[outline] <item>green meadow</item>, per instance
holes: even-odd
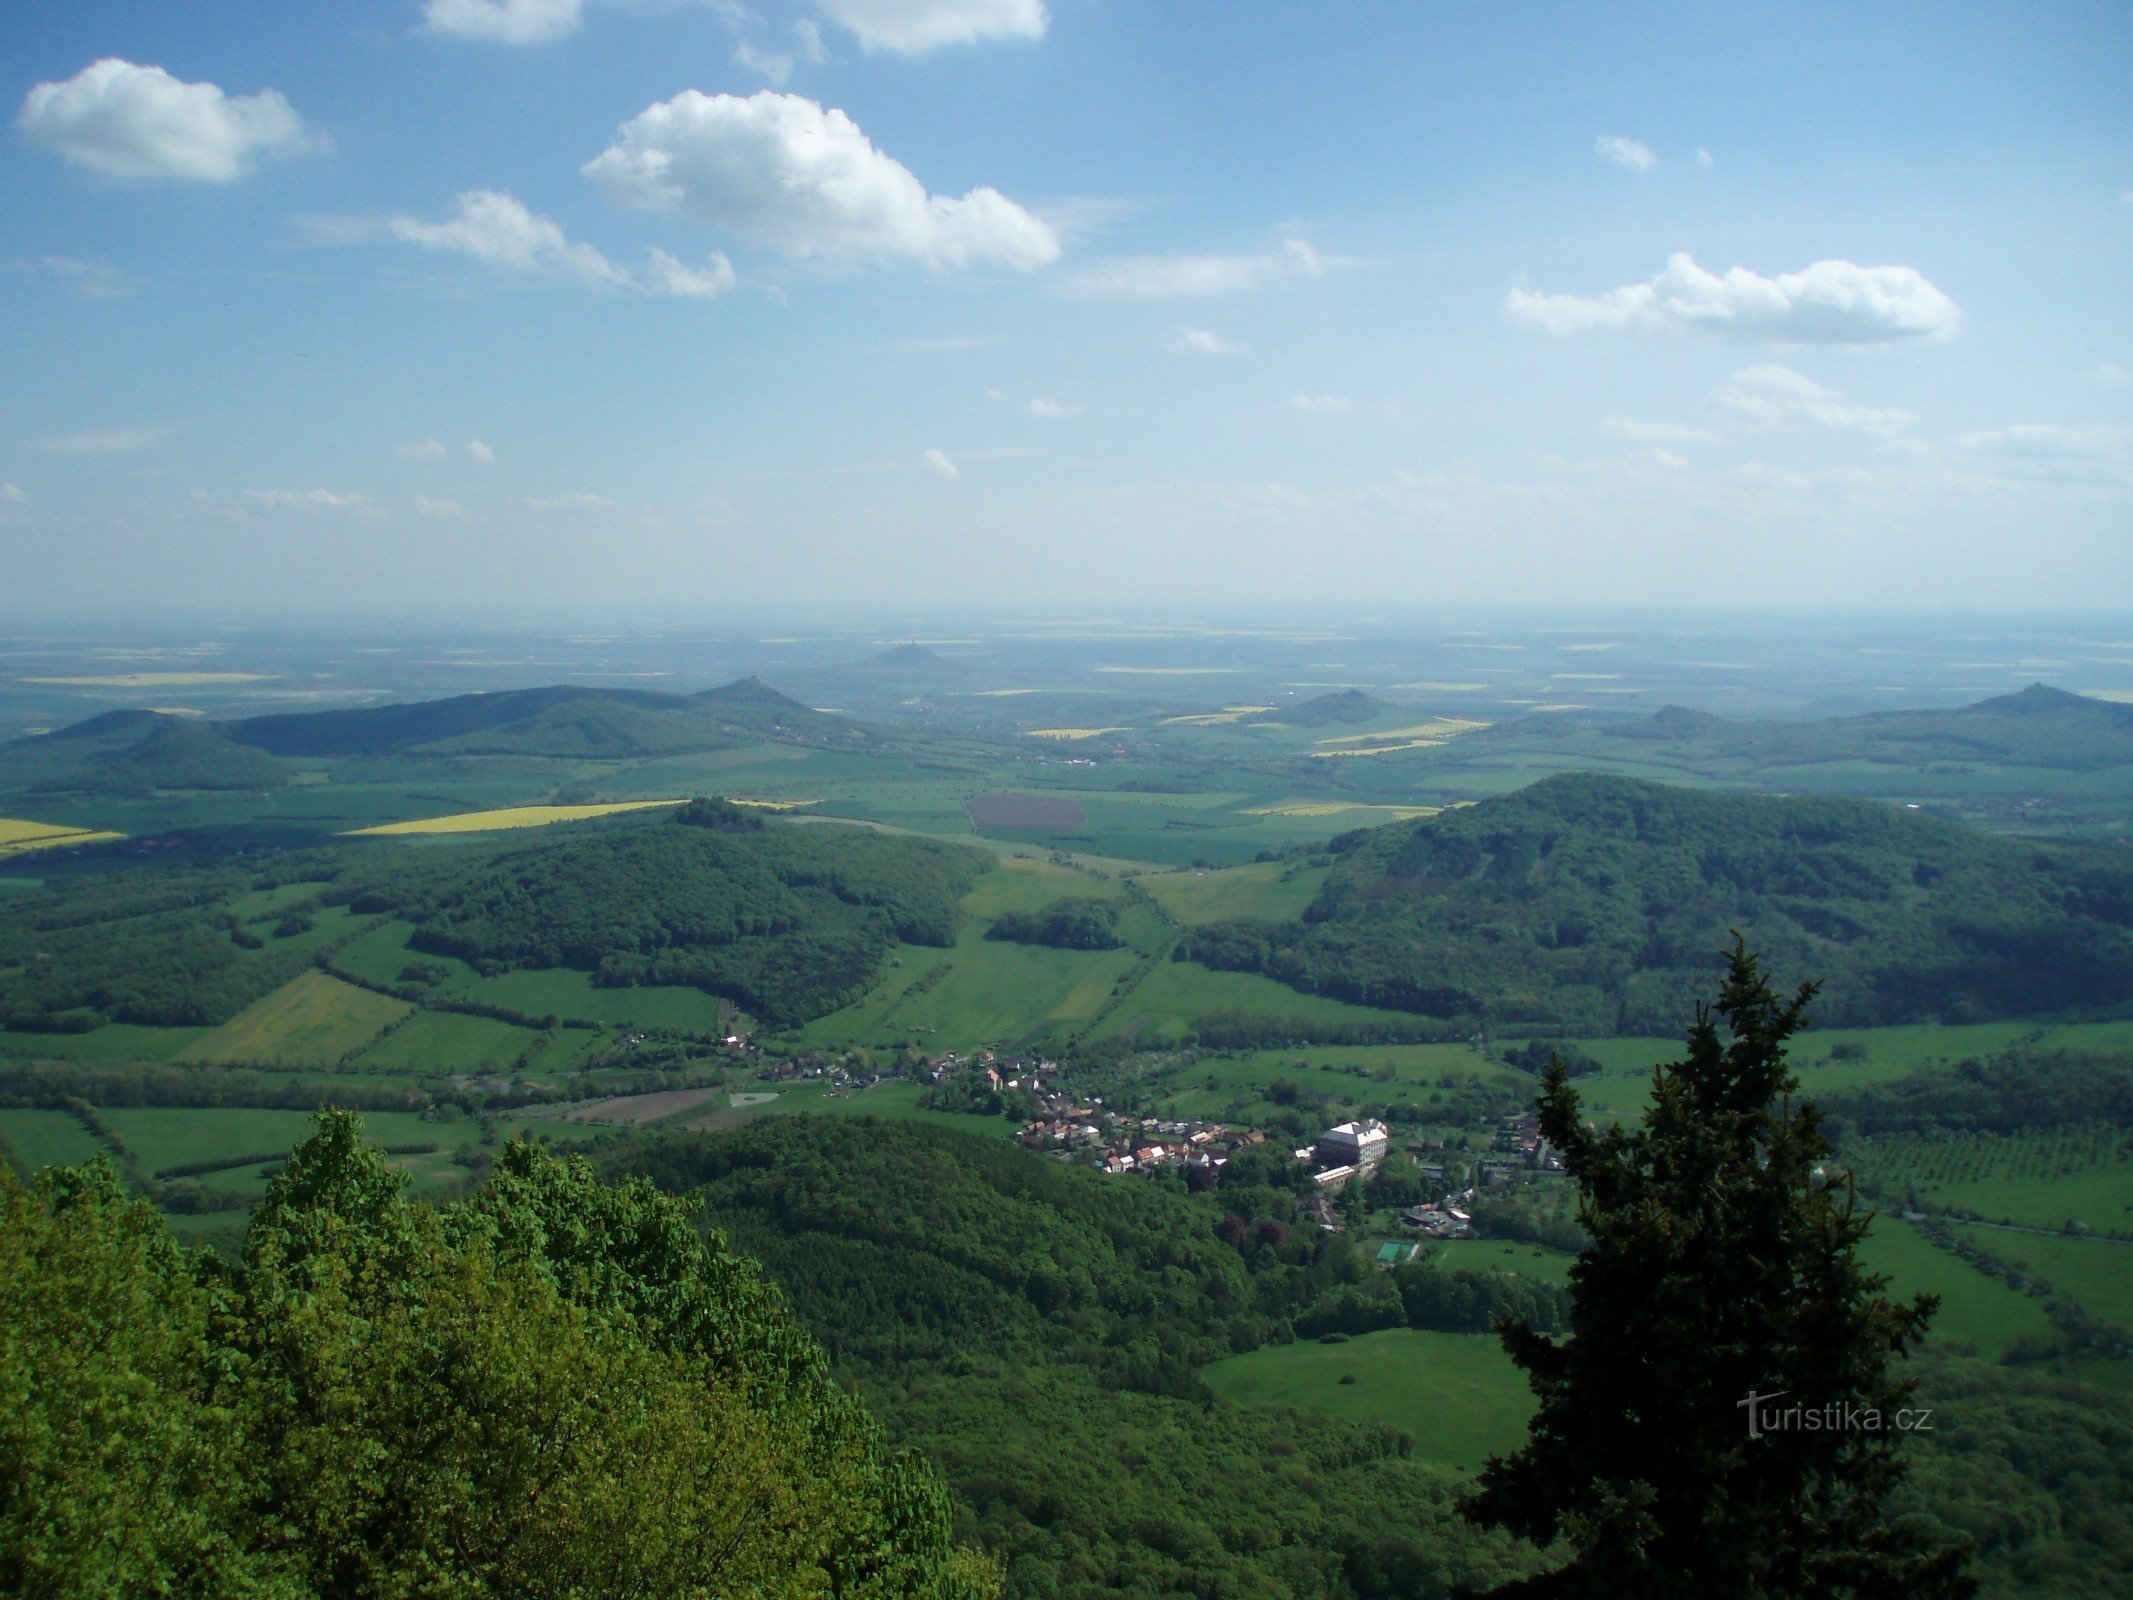
[[[1390,1329],[1331,1344],[1309,1341],[1269,1347],[1205,1367],[1202,1374],[1220,1396],[1244,1404],[1284,1406],[1321,1412],[1344,1421],[1390,1425],[1414,1436],[1416,1458],[1467,1471],[1478,1469],[1490,1455],[1516,1449],[1534,1406],[1526,1383],[1492,1336]]]
[[[2019,1338],[2049,1339],[2053,1330],[2042,1306],[1935,1245],[1915,1228],[1893,1217],[1880,1216],[1874,1222],[1860,1249],[1863,1259],[1876,1271],[1891,1276],[1886,1294],[1902,1299],[1925,1293],[1939,1295],[1941,1304],[1928,1332],[1930,1340],[1971,1344],[1987,1359],[1998,1360]]]
[[[49,1165],[79,1165],[108,1150],[73,1114],[55,1109],[0,1109],[0,1145],[4,1145],[6,1155],[24,1174],[32,1174]]]

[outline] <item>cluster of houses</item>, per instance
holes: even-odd
[[[1529,1113],[1504,1117],[1494,1136],[1490,1153],[1483,1158],[1478,1167],[1478,1182],[1485,1187],[1513,1183],[1537,1173],[1550,1174],[1563,1172],[1562,1162],[1554,1147],[1543,1137],[1537,1117]]]
[[[1108,1173],[1147,1172],[1173,1166],[1207,1168],[1218,1173],[1232,1152],[1263,1143],[1266,1135],[1260,1130],[1191,1121],[1136,1117],[1103,1109],[1100,1104],[1080,1105],[1068,1104],[1047,1107],[1047,1115],[1020,1128],[1016,1137],[1027,1148],[1078,1153]]]

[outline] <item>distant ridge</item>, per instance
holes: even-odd
[[[2075,694],[2039,683],[1951,710],[1900,710],[1818,721],[1735,721],[1675,706],[1605,729],[1605,738],[1695,745],[1709,752],[1762,762],[1795,763],[1858,760],[1917,765],[1937,761],[1986,761],[2087,771],[2133,763],[2133,707]]]
[[[1324,694],[1295,704],[1279,707],[1246,719],[1251,722],[1275,722],[1305,728],[1366,722],[1401,714],[1400,708],[1356,688]]]
[[[970,673],[967,667],[940,654],[927,646],[911,642],[879,652],[858,665],[870,670],[909,676],[964,677]]]
[[[214,724],[148,710],[113,710],[54,731],[0,746],[0,790],[34,793],[144,794],[161,790],[257,790],[277,787],[286,780],[286,771],[266,753],[229,740]]]
[[[520,755],[589,759],[629,759],[723,748],[749,736],[810,733],[865,743],[872,735],[863,725],[810,709],[753,676],[695,695],[568,685],[461,695],[438,700],[355,709],[262,716],[224,725],[229,738],[275,755],[297,757]]]

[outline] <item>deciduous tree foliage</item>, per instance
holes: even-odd
[[[860,1405],[829,1380],[821,1354],[752,1265],[694,1229],[692,1208],[641,1183],[603,1187],[585,1165],[514,1143],[478,1199],[441,1210],[410,1202],[353,1115],[329,1112],[269,1189],[234,1268],[187,1261],[146,1205],[125,1202],[109,1169],[46,1174],[33,1191],[0,1177],[0,1399],[0,1589],[28,1596],[144,1594],[379,1597],[821,1595],[978,1600],[999,1588],[992,1564],[952,1544],[947,1491],[916,1457],[889,1453]]]
[[[1590,1244],[1572,1269],[1569,1335],[1558,1342],[1521,1324],[1504,1324],[1501,1336],[1541,1401],[1525,1448],[1486,1467],[1469,1515],[1547,1546],[1560,1539],[1569,1559],[1545,1574],[1495,1591],[1523,1597],[1775,1600],[1956,1597],[1974,1592],[1954,1548],[1931,1546],[1889,1516],[1886,1503],[1902,1472],[1897,1421],[1913,1390],[1891,1367],[1918,1342],[1935,1306],[1931,1296],[1895,1304],[1855,1251],[1870,1220],[1821,1166],[1831,1152],[1812,1103],[1796,1103],[1784,1045],[1801,1023],[1813,985],[1783,1001],[1737,942],[1715,1008],[1728,1033],[1701,1007],[1683,1060],[1656,1070],[1651,1106],[1638,1129],[1593,1130],[1560,1063],[1549,1068],[1540,1105],[1542,1127],[1579,1188]],[[1753,1428],[1743,1402],[1764,1395],[1766,1413],[1794,1404],[1823,1415],[1824,1424]]]

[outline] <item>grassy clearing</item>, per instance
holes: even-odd
[[[520,970],[452,986],[454,995],[539,1017],[550,1015],[705,1033],[720,1032],[723,1001],[698,989],[684,986],[602,988],[594,984],[590,975],[566,968]]]
[[[1246,1120],[1262,1119],[1277,1107],[1270,1091],[1276,1083],[1293,1084],[1307,1096],[1322,1096],[1342,1104],[1376,1106],[1393,1099],[1427,1105],[1443,1096],[1443,1079],[1479,1079],[1527,1091],[1534,1080],[1481,1056],[1463,1044],[1398,1046],[1342,1046],[1257,1051],[1198,1061],[1177,1074],[1162,1107],[1178,1117],[1235,1115]]]
[[[541,1042],[538,1033],[488,1018],[446,1012],[424,1011],[380,1039],[356,1059],[355,1065],[371,1070],[442,1075],[495,1073],[512,1066],[528,1048]]]
[[[0,1057],[105,1064],[167,1061],[213,1030],[202,1027],[162,1028],[109,1022],[85,1034],[0,1034]]]
[[[1938,1247],[1909,1225],[1885,1215],[1876,1218],[1860,1249],[1872,1269],[1892,1275],[1886,1293],[1901,1299],[1925,1292],[1939,1295],[1942,1303],[1929,1331],[1931,1339],[1971,1343],[1988,1359],[1997,1359],[2020,1337],[2049,1338],[2053,1330],[2041,1306]]]
[[[2092,1316],[2122,1328],[2133,1329],[2133,1244],[2104,1239],[2020,1234],[1998,1229],[1970,1227],[1961,1230],[1970,1243],[1983,1247],[2021,1271],[2043,1278],[2078,1301]]]
[[[1566,1284],[1574,1255],[1534,1244],[1488,1239],[1445,1240],[1429,1247],[1429,1260],[1442,1269],[1517,1273],[1522,1276],[1557,1285]]]
[[[729,1102],[729,1091],[722,1086],[620,1096],[576,1106],[560,1119],[573,1125],[592,1124],[607,1126],[635,1127]]]
[[[1164,961],[1100,1030],[1105,1038],[1130,1034],[1136,1039],[1152,1041],[1181,1037],[1199,1019],[1219,1012],[1331,1022],[1393,1022],[1410,1027],[1416,1020],[1403,1014],[1384,1012],[1302,993],[1255,974],[1220,972],[1186,962]]]
[[[1214,870],[1187,870],[1142,875],[1136,880],[1170,915],[1187,924],[1205,924],[1236,916],[1286,920],[1297,918],[1316,896],[1330,869],[1303,867],[1291,862],[1265,862]]]
[[[928,1051],[1013,1043],[1053,1028],[1066,1028],[1092,1020],[1136,958],[1131,950],[1084,952],[988,941],[976,924],[966,927],[952,951],[900,949],[907,967],[893,971],[891,982],[854,1005],[809,1024],[799,1035],[807,1045],[874,1044],[916,1039]]]
[[[677,799],[647,799],[579,805],[528,805],[469,812],[385,824],[350,830],[349,835],[358,837],[427,835],[512,830],[680,804]]]
[[[104,1145],[70,1114],[62,1111],[33,1109],[0,1109],[0,1150],[23,1174],[33,1174],[49,1165],[77,1166],[106,1151]]]
[[[188,1045],[173,1058],[185,1062],[276,1062],[329,1066],[363,1047],[412,1010],[409,1006],[313,970],[304,972]]]
[[[726,1093],[724,1105],[714,1105],[699,1115],[682,1119],[685,1126],[696,1129],[726,1128],[769,1116],[814,1115],[856,1115],[917,1121],[997,1138],[1011,1137],[1016,1125],[1007,1119],[933,1111],[920,1104],[927,1090],[909,1081],[887,1080],[863,1089],[839,1090],[822,1081],[812,1080],[777,1086],[775,1095],[743,1105],[732,1105],[735,1093]],[[743,1099],[752,1098],[746,1091],[738,1091]],[[773,1085],[760,1086],[766,1093]]]
[[[1534,1404],[1524,1381],[1493,1337],[1392,1329],[1333,1344],[1307,1342],[1271,1347],[1213,1364],[1202,1373],[1217,1393],[1240,1403],[1287,1406],[1318,1411],[1346,1421],[1378,1423],[1403,1429],[1416,1439],[1416,1458],[1472,1472],[1491,1454],[1511,1451],[1520,1444]]]

